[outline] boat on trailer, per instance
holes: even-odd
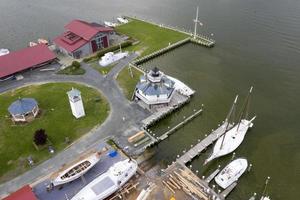
[[[225,189],[233,183],[237,181],[240,177],[246,170],[248,166],[248,163],[246,159],[242,158],[238,158],[229,163],[224,169],[222,169],[220,173],[215,177],[215,181],[218,185],[224,189]]]
[[[108,169],[108,171],[104,173],[95,179],[87,185],[76,194],[71,200],[102,200],[106,198],[118,190],[136,173],[138,166],[136,161],[131,159],[127,159],[116,163]]]
[[[72,181],[80,177],[84,174],[100,161],[100,157],[101,153],[99,152],[94,152],[89,154],[88,154],[73,163],[69,165],[64,167],[57,172],[55,173],[51,176],[51,182],[53,186],[56,186],[64,184]]]
[[[230,128],[230,124],[229,120],[232,116],[234,112],[236,105],[238,96],[236,96],[235,100],[231,109],[225,121],[228,122],[225,131],[225,133],[220,137],[218,139],[214,146],[213,151],[209,158],[206,159],[204,164],[205,164],[214,159],[228,154],[232,152],[237,149],[244,139],[245,136],[249,128],[253,127],[253,121],[255,120],[256,116],[249,120],[247,119],[248,115],[248,111],[250,102],[250,96],[252,92],[253,87],[251,87],[249,91],[248,95],[246,99],[241,113],[239,118],[239,122],[235,125]]]
[[[3,56],[8,54],[11,52],[7,49],[0,49],[0,56]]]
[[[128,52],[120,52],[116,53],[112,52],[109,52],[107,53],[103,56],[102,56],[100,61],[99,62],[100,65],[104,67],[114,63],[128,56]]]

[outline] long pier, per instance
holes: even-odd
[[[205,138],[180,157],[177,160],[177,162],[184,164],[188,163],[196,157],[210,145],[215,141],[221,136],[225,133],[226,125],[227,127],[227,122],[224,122],[222,125],[215,130],[213,131]],[[229,126],[230,128],[230,125]]]

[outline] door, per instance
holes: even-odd
[[[93,53],[97,51],[98,49],[97,44],[95,40],[93,40],[91,41],[92,51]]]
[[[104,48],[108,47],[108,36],[105,36],[102,38],[103,42],[103,46]]]

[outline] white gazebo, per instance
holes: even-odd
[[[21,98],[11,104],[8,109],[9,112],[12,117],[12,120],[15,122],[27,122],[31,121],[38,115],[39,111],[39,109],[38,104],[36,100],[32,98]]]

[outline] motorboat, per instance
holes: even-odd
[[[104,21],[104,25],[108,27],[116,27],[117,25],[117,23],[110,22],[108,21]]]
[[[45,39],[40,38],[37,40],[39,44],[43,44],[48,45],[50,43]]]
[[[87,155],[79,159],[71,164],[67,166],[65,166],[51,176],[51,182],[53,186],[56,186],[64,184],[72,181],[80,177],[84,174],[100,161],[100,157],[101,153],[99,152],[95,152],[93,153],[87,154]]]
[[[239,120],[239,122],[231,128],[227,128],[225,129],[225,133],[221,136],[220,136],[214,146],[213,151],[209,158],[205,159],[205,164],[214,159],[228,154],[236,150],[243,141],[246,134],[249,128],[253,127],[253,121],[255,120],[256,116],[249,120],[245,119],[247,114],[249,112],[245,110],[249,108],[249,101],[250,95],[252,91],[252,86],[245,101]],[[232,110],[235,109],[236,104],[237,100],[237,96],[236,98],[230,112],[232,115]],[[228,117],[227,117],[225,121],[228,121]],[[227,123],[228,125],[231,123]]]
[[[129,159],[125,159],[127,160],[120,161],[111,166],[108,170],[108,171],[102,174],[88,184],[75,195],[71,200],[102,200],[106,198],[118,190],[136,173],[138,166],[137,162],[135,160]]]
[[[125,24],[129,22],[129,20],[124,17],[119,17],[117,18],[118,22],[119,22],[123,24]]]
[[[128,56],[128,52],[121,52],[117,53],[111,52],[106,53],[104,56],[102,56],[100,61],[99,62],[100,65],[103,66],[107,66],[119,60]]]
[[[181,94],[185,96],[191,96],[196,92],[193,90],[185,84],[179,80],[173,77],[169,76],[166,75],[166,77],[174,82],[174,86],[175,90],[179,92]]]
[[[29,42],[29,47],[32,47],[38,45],[36,42],[31,42],[33,41]]]
[[[248,163],[246,159],[242,158],[238,158],[229,163],[224,169],[222,169],[220,173],[215,177],[215,181],[218,185],[224,189],[225,189],[233,183],[237,181],[240,177],[246,170],[248,166]]]
[[[7,49],[0,49],[0,56],[3,56],[8,54],[11,52]]]

